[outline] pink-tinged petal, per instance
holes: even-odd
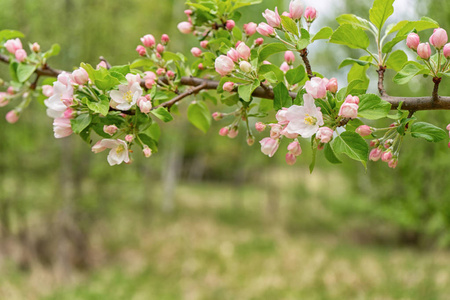
[[[100,141],[99,145],[103,147],[110,148],[114,148],[118,146],[119,144],[119,142],[117,140],[113,139],[104,139]]]

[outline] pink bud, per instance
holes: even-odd
[[[15,56],[17,60],[17,61],[22,62],[27,58],[27,54],[25,50],[21,49],[19,49],[15,52]]]
[[[227,52],[227,56],[234,62],[238,62],[239,60],[239,54],[236,49],[231,48],[233,49],[231,49]]]
[[[267,37],[272,36],[273,36],[275,31],[274,28],[269,25],[265,23],[261,22],[258,26],[256,30],[258,33],[262,35]]]
[[[341,107],[338,115],[342,117],[347,118],[353,119],[357,118],[358,110],[358,106],[357,104],[344,102]]]
[[[236,50],[238,53],[240,58],[242,58],[244,60],[248,60],[250,57],[250,49],[245,43],[241,43],[237,46]]]
[[[227,136],[230,138],[234,138],[238,135],[238,131],[237,127],[234,127],[229,131]]]
[[[140,99],[139,97],[138,103],[137,103],[142,113],[147,114],[151,111],[152,107],[152,103],[145,97],[141,97]]]
[[[192,13],[192,10],[188,9],[183,12],[188,16],[192,15],[193,11]]]
[[[370,135],[372,132],[372,128],[367,125],[362,125],[360,126],[354,131],[363,137],[366,136]]]
[[[138,45],[136,49],[136,50],[140,56],[145,56],[146,54],[146,50],[144,46],[140,45]]]
[[[63,118],[56,118],[53,123],[53,127],[54,135],[55,138],[63,138],[69,136],[73,133],[71,126],[71,122],[69,119]]]
[[[265,130],[266,126],[265,124],[261,122],[257,122],[256,124],[255,122],[255,129],[259,132],[263,132]]]
[[[450,125],[449,123],[446,127],[447,130],[450,131]]]
[[[390,148],[393,144],[393,139],[387,139],[384,143],[383,145],[385,149],[386,149]]]
[[[317,12],[315,8],[311,7],[307,7],[305,11],[304,16],[305,18],[308,23],[312,23],[317,17]]]
[[[219,112],[215,112],[212,114],[212,118],[216,121],[218,121],[222,119],[223,118],[223,114]]]
[[[193,25],[190,23],[185,21],[178,24],[177,27],[180,32],[184,34],[188,34],[192,32],[193,30]]]
[[[294,165],[296,162],[296,156],[289,152],[288,152],[285,157],[286,163],[289,165]]]
[[[233,71],[234,67],[234,62],[228,57],[224,55],[220,55],[215,61],[215,70],[222,76],[223,76],[227,75]]]
[[[203,41],[201,41],[200,44],[201,47],[206,49],[208,46],[208,44],[209,42],[205,40]]]
[[[241,61],[239,65],[240,68],[243,72],[248,73],[252,71],[252,67],[250,63],[246,61]]]
[[[420,38],[418,34],[414,33],[410,33],[407,37],[406,42],[407,47],[411,49],[416,50],[418,46],[420,43]]]
[[[163,34],[161,37],[161,41],[163,45],[167,45],[169,43],[170,39],[168,35],[167,34]]]
[[[398,163],[398,159],[396,158],[392,158],[388,163],[388,165],[389,167],[394,169],[394,167],[395,169]]]
[[[223,90],[228,92],[232,92],[234,88],[235,83],[233,82],[225,82],[223,85]]]
[[[107,69],[107,65],[105,61],[101,61],[98,65],[97,63],[96,69],[99,70],[101,67]]]
[[[278,139],[280,137],[282,129],[282,126],[278,124],[270,124],[271,128],[270,133],[270,138],[274,139]]]
[[[112,136],[113,135],[117,132],[118,128],[117,126],[113,125],[104,125],[103,130],[106,133]]]
[[[167,76],[167,77],[171,79],[175,77],[175,75],[173,71],[169,70],[168,70],[166,74]]]
[[[6,120],[7,122],[12,124],[16,123],[19,119],[19,113],[17,111],[13,110],[9,111],[6,115]]]
[[[449,43],[445,45],[443,49],[443,54],[445,58],[450,58],[450,43]]]
[[[276,113],[276,118],[279,124],[282,125],[286,125],[290,122],[289,121],[287,118],[287,108],[283,108],[280,110]]]
[[[162,44],[158,44],[156,48],[157,52],[161,54],[164,52],[165,48]]]
[[[295,56],[293,52],[291,51],[286,51],[284,57],[285,61],[290,65],[295,61]]]
[[[301,0],[292,0],[289,5],[289,11],[292,19],[297,20],[301,19],[303,14],[303,5]]]
[[[7,93],[10,95],[14,95],[15,93],[15,91],[13,87],[11,86],[10,85],[7,89]]]
[[[7,97],[7,93],[3,92],[0,92],[0,107],[3,107],[7,105],[8,103],[9,105],[9,99]]]
[[[360,101],[359,98],[360,97],[349,95],[348,95],[345,100],[344,102],[347,103],[352,103],[358,105]]]
[[[152,154],[152,150],[146,145],[144,145],[143,148],[143,153],[146,158],[149,158]]]
[[[313,98],[317,99],[321,99],[325,97],[326,95],[326,84],[324,80],[320,78],[316,77],[315,77],[305,83],[305,88],[308,94],[310,94]]]
[[[302,154],[302,150],[299,142],[298,141],[294,141],[290,143],[287,148],[288,151],[295,156],[298,156]]]
[[[325,126],[319,128],[316,134],[316,138],[320,140],[322,144],[323,143],[327,143],[332,140],[333,134],[333,130],[330,128]]]
[[[285,73],[290,70],[290,68],[287,62],[283,62],[281,66],[280,65],[280,70],[281,70]]]
[[[250,135],[251,136],[248,136],[246,141],[248,146],[252,146],[254,143],[255,142],[255,138],[254,137]]]
[[[251,36],[256,33],[256,29],[258,25],[256,23],[252,22],[249,23],[245,24],[244,23],[243,29],[244,27],[244,33],[245,31],[246,35]]]
[[[220,129],[219,134],[219,135],[223,136],[227,136],[229,132],[229,127],[224,127]]]
[[[422,43],[418,45],[417,52],[420,57],[425,60],[427,60],[430,58],[431,54],[431,49],[429,44],[427,43]]]
[[[255,45],[259,46],[263,44],[264,43],[264,39],[262,38],[257,38],[254,43],[255,43]]]
[[[66,119],[72,119],[76,114],[76,112],[71,108],[67,108],[64,112],[63,117]]]
[[[235,44],[235,48],[236,48],[243,42],[239,40],[239,42],[238,40]]]
[[[72,76],[73,82],[79,85],[83,85],[87,83],[89,80],[89,76],[86,70],[82,68],[80,68],[72,72]]]
[[[381,149],[377,148],[373,149],[372,149],[369,155],[369,160],[376,161],[378,161],[380,159],[383,152]]]
[[[203,63],[199,63],[197,67],[198,67],[199,70],[203,70],[204,68],[204,67]]]
[[[19,38],[15,38],[17,39],[11,39],[7,41],[6,41],[4,45],[8,52],[12,53],[10,54],[15,54],[16,51],[23,48],[22,45],[22,44]]]
[[[276,27],[274,28],[280,27],[281,23],[281,19],[278,13],[278,11],[276,7],[274,12],[268,9],[267,8],[263,14],[262,14],[264,18],[265,18],[267,22],[271,27]]]
[[[130,143],[134,140],[134,136],[130,134],[127,134],[125,137],[125,141],[129,143]]]
[[[165,74],[166,72],[167,71],[163,68],[158,68],[156,72],[157,75],[160,76]]]
[[[31,49],[32,51],[36,53],[40,52],[40,46],[39,44],[35,42],[35,43],[32,44]]]
[[[235,26],[235,22],[232,20],[227,20],[226,23],[226,29],[231,31]]]
[[[260,141],[261,147],[261,152],[270,157],[272,157],[276,152],[279,146],[279,140],[275,140],[270,138],[265,138]]]
[[[438,29],[435,29],[429,40],[431,45],[432,45],[437,49],[441,49],[447,43],[448,39],[448,38],[447,34],[445,30],[441,28],[436,28]]]
[[[381,156],[382,161],[387,162],[389,162],[392,158],[392,152],[388,150],[388,151],[383,152]]]
[[[42,88],[42,92],[45,97],[51,97],[53,94],[53,87],[49,85],[43,85]]]
[[[192,55],[195,57],[200,57],[202,54],[202,50],[196,47],[193,47],[191,50]]]
[[[370,143],[370,147],[377,147],[379,144],[380,143],[378,139],[374,139],[376,140],[371,140]]]
[[[149,34],[147,34],[140,39],[142,43],[145,47],[151,48],[154,47],[155,43],[155,39],[153,35]]]
[[[338,83],[336,78],[331,78],[326,85],[326,89],[329,91],[334,94],[337,92],[338,88]]]

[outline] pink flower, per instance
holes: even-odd
[[[394,169],[394,167],[395,169],[398,163],[398,159],[396,158],[392,158],[388,163],[388,165],[389,167]]]
[[[319,108],[316,107],[312,96],[308,94],[303,95],[304,101],[304,106],[293,105],[287,109],[286,117],[290,123],[285,128],[288,133],[296,133],[300,135],[305,138],[310,137],[316,133],[320,126],[324,125],[322,114]]]
[[[52,95],[48,99],[44,100],[44,103],[47,107],[47,115],[52,118],[58,118],[62,117],[66,109],[73,104],[73,88],[70,82],[69,75],[65,72],[58,76],[58,81],[55,81],[53,85]],[[63,82],[69,83],[66,86]]]
[[[233,82],[225,82],[223,85],[223,90],[228,92],[232,92],[234,88],[235,83]]]
[[[34,42],[31,46],[31,50],[36,53],[40,52],[40,46],[39,44],[35,42],[35,44]]]
[[[436,28],[438,29],[435,29],[429,40],[431,45],[432,45],[437,49],[441,49],[447,43],[448,39],[448,38],[447,34],[445,30],[441,28]]]
[[[148,158],[152,155],[152,150],[146,145],[144,145],[143,148],[143,152],[145,157]]]
[[[264,43],[264,39],[262,38],[257,38],[254,43],[255,43],[255,45],[259,46],[263,44]]]
[[[315,8],[311,7],[307,7],[305,11],[304,16],[306,20],[309,23],[311,23],[315,20],[317,16],[317,12]]]
[[[388,151],[383,152],[381,156],[382,161],[387,162],[388,162],[392,159],[392,155],[393,156],[391,151],[388,150]]]
[[[156,47],[157,52],[161,54],[164,52],[165,48],[162,44],[158,44]]]
[[[118,128],[116,125],[104,125],[103,130],[103,131],[111,136],[115,134],[117,132]]]
[[[370,135],[372,132],[372,128],[367,125],[362,125],[360,126],[354,131],[363,137]]]
[[[253,22],[251,22],[247,24],[244,24],[243,29],[244,27],[244,33],[245,31],[246,35],[251,36],[256,33],[257,24]]]
[[[275,8],[275,11],[272,11],[268,9],[267,8],[263,14],[262,14],[263,16],[266,20],[269,25],[276,28],[280,27],[281,23],[281,18],[278,12],[277,8]]]
[[[279,146],[279,140],[277,140],[270,138],[266,137],[268,138],[265,138],[260,141],[261,147],[261,152],[270,157],[272,157],[276,152]]]
[[[16,51],[23,48],[22,45],[22,44],[19,38],[15,38],[17,39],[11,39],[7,41],[6,41],[4,45],[8,52],[12,53],[10,54],[15,54]]]
[[[224,136],[228,135],[229,131],[229,127],[224,127],[219,130],[219,135]]]
[[[143,79],[144,79],[145,85],[147,89],[151,89],[156,82],[157,77],[155,73],[151,71],[148,71],[144,72],[145,75]]]
[[[261,122],[257,122],[256,124],[255,122],[255,129],[259,132],[263,132],[265,130],[266,126],[265,124]]]
[[[338,83],[336,78],[331,78],[326,85],[326,89],[329,91],[334,94],[337,92],[338,88]]]
[[[377,148],[373,149],[372,149],[369,155],[369,160],[376,161],[378,161],[380,159],[383,152],[381,149]]]
[[[356,104],[358,105],[360,101],[359,98],[360,97],[349,95],[348,95],[345,100],[344,102],[347,103],[351,103]]]
[[[7,93],[3,92],[0,92],[0,107],[4,107],[5,106],[9,103],[9,99],[7,97]]]
[[[156,43],[155,40],[154,36],[150,34],[147,34],[140,39],[142,43],[145,47],[151,48],[154,47],[155,43]]]
[[[208,46],[209,42],[205,40],[203,41],[201,41],[200,44],[201,47],[206,49]]]
[[[429,44],[427,43],[422,43],[418,45],[417,52],[419,56],[423,59],[427,60],[430,58],[431,54],[431,49]]]
[[[72,72],[72,76],[73,82],[79,85],[83,85],[87,83],[89,80],[89,76],[86,70],[82,68],[80,68]]]
[[[248,60],[250,57],[250,49],[245,43],[241,43],[237,46],[236,50],[238,53],[240,58],[242,58],[244,60]]]
[[[146,50],[144,46],[140,45],[138,45],[136,49],[136,50],[140,56],[145,56],[146,54]]]
[[[8,112],[5,117],[7,122],[11,124],[12,124],[16,123],[19,119],[19,114],[16,110],[12,110]]]
[[[63,118],[70,119],[74,118],[74,115],[75,117],[77,113],[71,108],[70,107],[68,108],[64,111]]]
[[[302,154],[302,151],[300,143],[298,141],[294,141],[290,143],[287,148],[288,151],[295,156],[298,156]]]
[[[289,152],[288,152],[285,157],[286,163],[289,165],[294,165],[296,162],[296,156]]]
[[[290,70],[290,68],[288,64],[289,63],[283,62],[281,66],[280,65],[280,70],[281,70],[285,73]]]
[[[418,46],[420,43],[420,38],[418,34],[414,33],[409,33],[407,37],[406,42],[407,47],[411,49],[416,50]]]
[[[192,13],[192,10],[188,9],[183,11],[185,12],[184,13],[188,16],[192,15],[193,11]]]
[[[142,113],[148,114],[151,110],[152,109],[152,105],[151,101],[150,101],[145,97],[141,97],[140,99],[139,97],[138,103],[137,101],[138,106]]]
[[[252,67],[250,63],[246,61],[241,61],[239,65],[240,68],[243,72],[248,73],[252,71]]]
[[[285,12],[282,13],[282,16],[285,16],[289,18],[293,18],[292,17],[290,13],[285,11]]]
[[[227,57],[228,57],[234,62],[238,62],[239,60],[239,54],[236,49],[233,48],[231,49],[227,52]]]
[[[232,20],[227,20],[226,23],[226,29],[231,31],[235,26],[235,22]]]
[[[286,125],[290,122],[289,121],[286,116],[288,108],[283,108],[277,112],[276,117],[277,120],[280,125]]]
[[[103,139],[92,147],[92,151],[96,153],[103,151],[109,148],[111,149],[107,158],[108,162],[111,166],[120,164],[123,162],[127,163],[130,162],[127,143],[125,141],[118,139],[117,140],[113,139]]]
[[[165,45],[167,45],[169,43],[170,39],[168,35],[167,34],[163,34],[161,37],[161,42]]]
[[[294,63],[295,59],[295,56],[293,52],[291,51],[286,51],[284,57],[285,61],[290,65]]]
[[[71,124],[70,119],[62,118],[56,118],[53,123],[53,127],[54,135],[55,138],[63,138],[69,136],[73,133],[71,126]]]
[[[19,49],[15,52],[15,56],[17,60],[17,61],[22,62],[27,58],[27,54],[25,50],[21,49]]]
[[[446,130],[450,131],[450,125],[449,123],[446,127]]]
[[[320,78],[316,77],[315,77],[305,83],[305,88],[308,94],[310,94],[313,98],[317,99],[321,99],[325,97],[327,92],[326,88],[326,84],[324,80]]]
[[[450,43],[448,43],[444,46],[443,50],[443,54],[445,58],[450,58]]]
[[[202,54],[202,50],[196,47],[193,47],[191,50],[192,55],[195,57],[200,57]]]
[[[234,62],[228,57],[224,55],[220,55],[215,61],[215,70],[222,76],[223,76],[227,75],[233,71],[234,67]]]
[[[188,34],[192,32],[193,30],[193,25],[190,23],[185,21],[178,24],[177,27],[180,32],[184,34]]]
[[[289,5],[289,12],[291,16],[292,19],[297,20],[301,19],[303,14],[303,5],[301,1],[302,0],[292,0]]]
[[[42,92],[45,97],[51,97],[53,94],[53,87],[49,85],[43,85],[42,88]]]
[[[270,138],[274,139],[278,139],[279,138],[281,134],[282,126],[278,124],[270,124],[271,128],[270,133]]]
[[[331,128],[327,127],[324,126],[324,127],[319,128],[316,134],[316,138],[320,140],[321,143],[327,143],[332,140],[333,135],[333,131]]]
[[[275,32],[274,28],[267,24],[263,22],[260,22],[256,30],[260,34],[267,37],[274,36],[274,32]]]
[[[358,110],[358,105],[354,103],[352,103],[344,102],[341,107],[338,115],[345,118],[349,118],[352,119],[357,118]]]

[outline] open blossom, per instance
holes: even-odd
[[[42,92],[45,97],[51,97],[53,94],[53,87],[49,85],[43,85],[42,88]]]
[[[215,69],[219,74],[223,76],[227,75],[233,71],[234,67],[234,62],[228,57],[224,55],[220,55],[215,61]]]
[[[305,88],[308,94],[310,94],[313,98],[318,99],[324,98],[326,95],[327,90],[326,87],[326,81],[323,79],[316,77],[315,77],[305,83]]]
[[[256,30],[257,30],[257,32],[264,36],[268,37],[274,35],[275,30],[274,29],[273,27],[263,22],[260,22],[258,26]]]
[[[149,100],[145,97],[140,97],[137,103],[141,111],[141,112],[146,114],[150,112],[152,108],[152,104],[150,100]]]
[[[73,104],[73,87],[69,84],[70,85],[65,85],[59,81],[60,78],[64,79],[64,76],[60,77],[62,75],[58,76],[58,81],[54,82],[53,88],[53,92],[52,96],[44,101],[44,103],[47,107],[47,115],[52,118],[59,118],[63,117],[64,113],[69,106]]]
[[[292,19],[297,20],[302,18],[303,12],[303,5],[301,0],[292,0],[289,5],[289,12]]]
[[[270,157],[272,157],[276,152],[279,146],[279,140],[266,137],[260,141],[261,147],[261,152]]]
[[[333,131],[331,128],[327,127],[324,126],[324,127],[319,128],[318,132],[317,130],[316,138],[320,140],[321,143],[327,143],[332,140],[333,135]]]
[[[304,106],[292,105],[294,106],[289,107],[286,114],[286,119],[290,122],[285,129],[287,133],[292,134],[298,134],[305,138],[309,138],[316,133],[320,126],[324,125],[322,113],[320,112],[320,108],[316,107],[312,96],[308,94],[303,95],[304,102]]]
[[[57,138],[63,138],[69,136],[73,133],[71,126],[71,124],[70,119],[64,118],[56,118],[53,123],[54,137]]]
[[[4,45],[8,52],[12,53],[10,54],[15,54],[16,51],[23,48],[22,45],[22,44],[19,38],[15,38],[17,39],[11,39],[7,41],[6,41]]]
[[[129,156],[127,143],[120,139],[103,139],[95,144],[92,148],[92,152],[98,153],[107,149],[111,149],[107,158],[108,162],[111,166],[120,164],[123,162],[127,163],[130,161]]]
[[[276,113],[276,118],[279,124],[282,125],[286,125],[290,122],[289,121],[286,116],[287,110],[287,108],[283,108]]]
[[[263,16],[266,20],[269,25],[276,28],[281,26],[281,19],[276,6],[275,11],[272,11],[268,9],[266,9],[264,13],[262,13]]]
[[[123,111],[129,110],[132,106],[136,104],[137,100],[141,97],[143,92],[140,86],[140,75],[127,74],[126,77],[128,81],[128,85],[119,85],[119,90],[114,90],[110,92],[111,100],[111,106],[120,110],[125,110]]]

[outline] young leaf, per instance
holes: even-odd
[[[286,51],[288,50],[286,46],[284,44],[280,43],[271,43],[261,48],[259,52],[259,62],[263,62],[265,60],[270,56],[277,53]]]
[[[317,40],[324,39],[329,39],[333,32],[332,28],[328,27],[323,27],[315,34],[311,41],[313,42]]]
[[[395,0],[375,0],[372,7],[369,12],[370,14],[370,21],[380,30],[381,30],[384,24],[390,15],[392,15],[394,11],[393,4]]]
[[[14,30],[1,30],[0,33],[0,41],[4,39],[7,40],[17,38],[23,38],[24,36],[25,35],[21,32]]]
[[[245,102],[249,102],[251,99],[252,94],[255,89],[260,86],[260,81],[256,79],[255,80],[252,84],[240,85],[239,85],[238,89],[238,93],[239,95]]]
[[[304,65],[299,65],[298,67],[290,70],[286,73],[286,78],[289,83],[289,84],[293,85],[298,83],[302,81],[305,77],[306,76],[306,72],[303,66]]]
[[[168,112],[166,108],[162,107],[160,107],[154,110],[151,110],[151,113],[158,118],[164,122],[168,122],[173,120],[173,119],[172,115]]]
[[[207,132],[210,127],[211,123],[211,115],[207,106],[204,102],[200,101],[202,102],[193,102],[189,105],[188,110],[188,120],[196,127],[205,133]]]
[[[290,18],[286,16],[281,16],[281,22],[283,27],[288,31],[295,35],[297,35],[299,34],[297,24]]]
[[[28,80],[35,71],[37,66],[35,65],[31,65],[20,63],[17,67],[17,78],[19,82],[24,82]]]
[[[330,39],[330,43],[342,44],[355,49],[359,48],[362,49],[367,49],[370,43],[369,39],[365,31],[360,28],[356,28],[349,24],[344,24],[339,26],[337,30],[333,33]]]
[[[333,149],[330,144],[331,143],[326,143],[324,147],[324,153],[325,157],[330,163],[335,164],[339,164],[343,162],[339,160],[335,154]]]
[[[274,108],[275,110],[279,110],[283,107],[290,107],[292,104],[292,99],[289,94],[289,92],[284,83],[280,82],[273,90],[274,94]]]
[[[353,14],[343,14],[336,18],[336,21],[341,25],[345,24],[349,24],[355,27],[358,27],[364,30],[369,30],[371,29],[370,22],[367,20],[357,16]]]
[[[71,126],[74,133],[78,134],[82,132],[86,127],[90,125],[92,119],[91,115],[87,114],[82,114],[73,119],[71,119]]]
[[[98,102],[87,100],[86,103],[89,109],[90,109],[96,113],[98,113],[104,116],[105,116],[108,114],[109,108],[109,104],[110,104],[107,96],[103,95],[100,95],[100,101]]]
[[[336,154],[345,154],[354,160],[361,161],[364,166],[366,166],[366,162],[368,157],[369,149],[368,145],[364,139],[358,134],[354,132],[346,131],[336,136],[331,143],[331,145]]]
[[[391,108],[391,104],[383,100],[378,96],[374,94],[366,94],[360,96],[360,101],[358,111],[358,116],[364,118],[374,120],[384,118],[387,116]]]
[[[423,138],[428,141],[431,142],[438,142],[443,140],[447,138],[448,134],[446,131],[432,124],[424,122],[416,122],[410,127],[411,132],[411,136],[415,138]]]
[[[401,85],[407,83],[415,76],[426,70],[424,66],[418,63],[413,61],[408,61],[403,67],[394,77],[393,79],[394,83]]]
[[[387,67],[394,70],[398,72],[402,69],[404,65],[408,60],[408,58],[406,54],[403,50],[396,50],[390,55],[386,63]]]

